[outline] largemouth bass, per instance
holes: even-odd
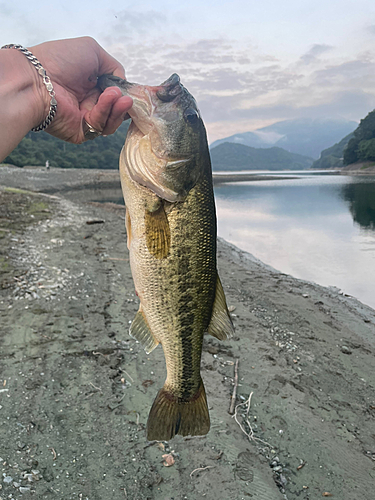
[[[132,84],[115,76],[103,76],[99,81],[100,88],[117,85],[124,94],[132,97],[134,103],[129,113],[132,120],[120,158],[120,173],[126,208],[126,227],[131,269],[136,291],[140,301],[140,307],[130,327],[130,334],[142,344],[148,354],[161,342],[166,360],[167,376],[164,386],[158,393],[150,411],[147,426],[147,440],[169,440],[175,435],[204,435],[209,431],[210,421],[205,391],[200,372],[203,336],[206,332],[223,341],[233,335],[233,325],[229,315],[223,290],[216,268],[216,220],[210,159],[205,129],[195,100],[180,82],[178,75],[174,74],[163,84],[154,87]]]

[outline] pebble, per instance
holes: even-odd
[[[275,456],[277,457],[274,457],[270,463],[271,468],[272,467],[276,467],[275,466],[279,465],[280,459],[279,461],[279,457]]]
[[[13,481],[13,478],[10,476],[5,476],[3,480],[4,483],[9,484]]]
[[[342,353],[347,354],[352,354],[352,352],[350,348],[344,345],[341,348]]]

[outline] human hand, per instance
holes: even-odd
[[[79,144],[85,140],[84,119],[95,129],[106,135],[112,134],[120,126],[132,104],[132,98],[123,95],[118,87],[109,87],[102,93],[96,86],[97,77],[106,73],[125,78],[124,70],[120,63],[106,52],[93,38],[85,37],[72,39],[62,40],[42,43],[29,49],[41,63],[52,82],[57,102],[57,112],[55,118],[46,130],[50,134],[66,141]],[[49,109],[50,97],[40,77],[39,94],[44,105],[41,122],[47,116]]]

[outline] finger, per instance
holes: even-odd
[[[109,87],[100,95],[98,100],[91,110],[86,113],[84,117],[87,122],[94,128],[99,131],[103,131],[104,130],[114,104],[122,95],[120,89],[116,87]]]
[[[115,102],[113,106],[105,127],[103,131],[103,135],[109,135],[115,132],[121,124],[128,116],[127,114],[133,103],[133,100],[127,96],[123,96]]]

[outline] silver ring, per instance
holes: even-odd
[[[84,119],[84,126],[85,124],[87,129],[84,133],[85,140],[92,140],[101,135],[102,135],[102,132],[97,130],[93,127]]]

